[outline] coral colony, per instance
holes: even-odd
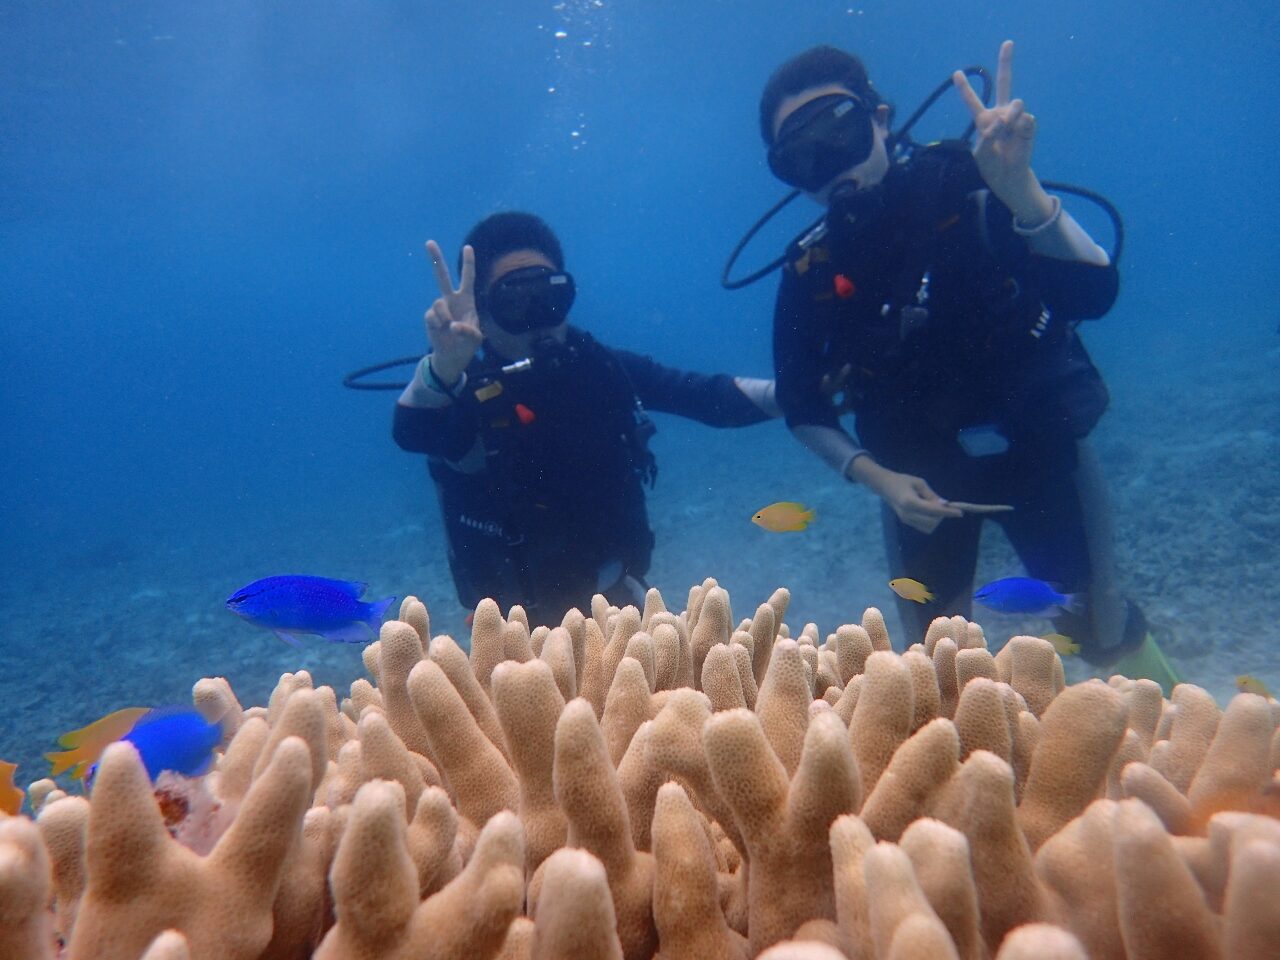
[[[789,596],[781,589],[736,627],[726,592],[711,579],[691,590],[685,612],[672,614],[653,590],[642,611],[596,602],[588,616],[572,610],[559,628],[529,630],[523,611],[483,602],[475,612],[469,656],[448,636],[431,637],[426,607],[410,597],[364,653],[369,674],[341,698],[303,673],[283,675],[267,706],[242,709],[225,679],[200,680],[194,705],[224,732],[214,770],[201,777],[162,776],[154,786],[131,743],[106,747],[90,797],[64,795],[50,780],[31,785],[36,818],[0,818],[0,956],[39,960],[359,958],[670,958],[1058,960],[1073,958],[1272,958],[1280,956],[1280,732],[1280,703],[1242,692],[1222,711],[1204,690],[1184,683],[1167,700],[1154,682],[1116,677],[1068,686],[1051,642],[1017,636],[993,656],[979,627],[960,618],[938,618],[922,642],[895,654],[878,610],[824,638],[812,624],[793,634],[783,622]]]

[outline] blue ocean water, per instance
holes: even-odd
[[[435,237],[452,257],[469,225],[496,209],[526,209],[543,215],[560,235],[580,291],[573,319],[607,342],[692,369],[769,376],[773,278],[735,294],[717,284],[724,258],[741,233],[782,192],[765,167],[755,116],[760,87],[777,63],[819,41],[855,50],[902,116],[959,65],[993,62],[1001,39],[1016,39],[1014,90],[1040,119],[1036,171],[1104,191],[1124,212],[1128,233],[1120,302],[1084,335],[1113,392],[1113,408],[1095,434],[1114,496],[1122,573],[1187,676],[1225,699],[1235,673],[1255,673],[1280,690],[1275,644],[1280,517],[1277,300],[1280,14],[1259,0],[1145,7],[1096,1],[1058,4],[654,2],[627,0],[258,4],[9,2],[0,6],[0,450],[0,757],[22,761],[19,780],[35,779],[55,736],[121,706],[181,702],[201,675],[227,675],[245,704],[262,702],[280,672],[305,667],[342,691],[360,671],[359,649],[313,642],[300,654],[224,611],[225,597],[254,578],[288,571],[371,581],[370,596],[413,593],[428,602],[436,631],[466,635],[444,560],[441,527],[422,462],[390,442],[391,394],[355,394],[339,386],[349,369],[426,349],[421,316],[435,295],[422,243]],[[661,417],[655,447],[663,472],[649,504],[658,542],[651,578],[679,608],[691,583],[717,576],[744,617],[779,584],[792,588],[792,627],[813,619],[826,632],[875,603],[895,622],[872,496],[842,483],[775,424],[722,432]],[[786,498],[816,506],[820,522],[783,540],[748,523],[756,508]],[[767,261],[815,211],[792,211],[747,252],[747,261]],[[958,100],[949,94],[918,133],[951,135],[965,123]],[[1069,208],[1107,244],[1106,218],[1075,202]],[[997,576],[1013,561],[997,538],[983,562]],[[992,639],[1030,626],[991,617]]]

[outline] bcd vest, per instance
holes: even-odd
[[[599,583],[602,568],[611,567],[641,577],[648,569],[653,543],[645,506],[643,483],[652,481],[657,471],[647,443],[653,429],[619,360],[589,335],[571,328],[565,345],[549,354],[535,357],[528,370],[503,374],[499,361],[489,357],[470,368],[464,394],[458,401],[471,407],[485,466],[477,472],[464,472],[438,460],[429,464],[440,498],[449,546],[450,564],[462,604],[471,606],[487,595],[504,607],[520,602],[534,615],[587,602],[596,590],[612,585]]]
[[[1090,431],[1107,406],[1107,391],[1071,324],[1056,320],[1041,300],[1031,255],[1019,238],[1010,243],[992,239],[986,206],[993,203],[966,146],[946,143],[919,150],[909,162],[891,169],[882,187],[881,209],[866,223],[844,232],[836,221],[817,242],[790,250],[787,268],[799,279],[812,302],[813,322],[828,333],[824,361],[830,374],[851,366],[844,402],[856,414],[859,439],[879,459],[898,470],[915,466],[926,453],[955,445],[958,432],[974,424],[993,423],[1015,444],[1064,447]]]

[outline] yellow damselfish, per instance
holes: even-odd
[[[1051,633],[1043,636],[1042,639],[1049,641],[1060,656],[1069,656],[1079,654],[1081,648],[1079,644],[1075,642],[1069,637],[1060,633]]]
[[[936,599],[933,593],[923,584],[916,580],[909,578],[897,578],[889,581],[890,588],[902,599],[923,604]]]
[[[51,776],[57,776],[69,769],[74,778],[83,779],[89,767],[96,763],[107,746],[129,733],[137,722],[150,708],[131,707],[115,711],[78,730],[62,735],[58,741],[59,745],[70,749],[64,751],[47,753],[45,757],[52,765]]]
[[[1239,691],[1249,693],[1257,694],[1269,699],[1275,699],[1275,698],[1264,682],[1252,675],[1239,675],[1236,679],[1236,685]]]
[[[814,520],[816,515],[814,511],[797,502],[782,501],[774,503],[761,509],[751,518],[752,522],[765,529],[774,532],[794,532],[804,530]]]
[[[21,809],[25,793],[14,784],[14,777],[17,765],[9,762],[0,761],[0,811],[11,816],[16,816]]]

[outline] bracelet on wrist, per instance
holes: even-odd
[[[1015,216],[1012,226],[1014,233],[1023,237],[1035,237],[1047,231],[1057,223],[1062,213],[1062,203],[1060,197],[1054,195],[1050,196],[1052,209],[1047,218],[1040,224],[1029,227],[1024,225]]]
[[[464,381],[465,373],[460,375],[452,388],[443,382],[430,361],[430,355],[426,355],[421,362],[425,381],[441,392],[452,399],[457,399]]]
[[[870,455],[868,451],[860,449],[849,458],[842,472],[843,477],[847,482],[861,485],[862,481],[854,475],[854,469],[855,465],[860,458],[865,456],[869,457]]]

